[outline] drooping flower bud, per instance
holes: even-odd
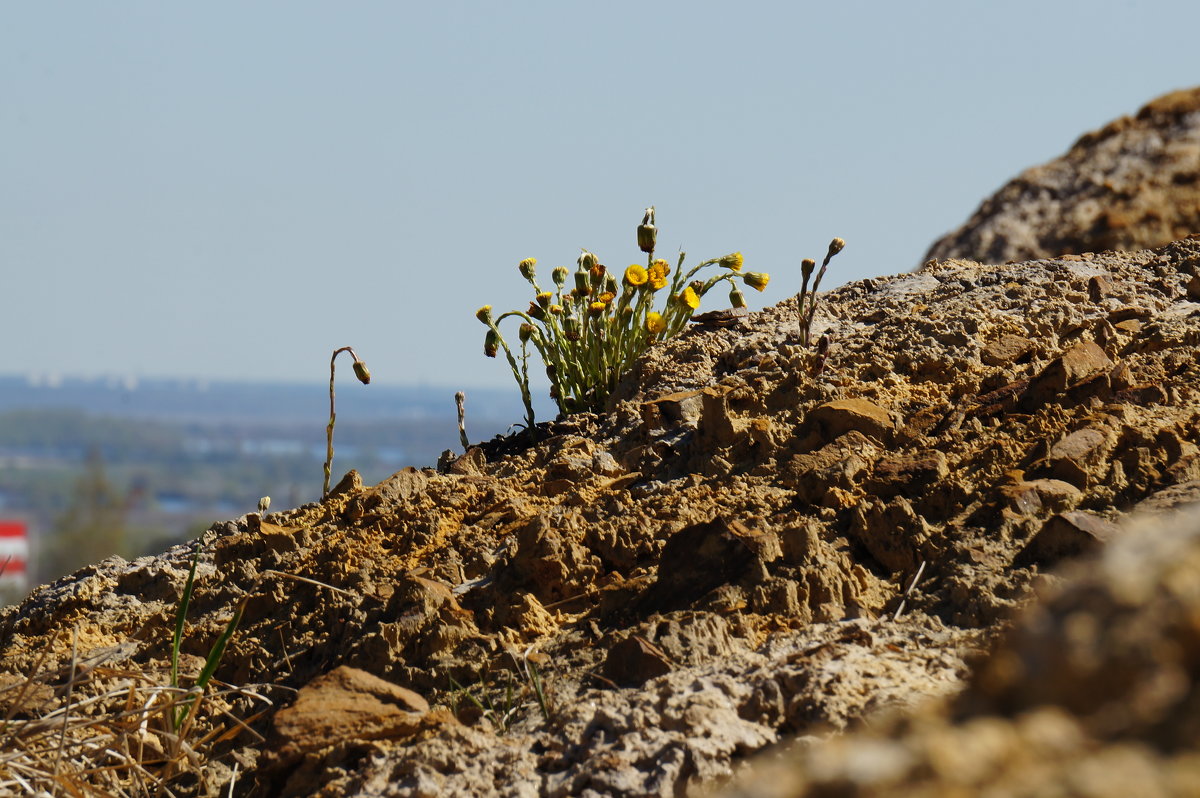
[[[737,286],[732,286],[729,295],[729,297],[732,307],[737,308],[744,308],[748,306],[744,295]]]
[[[545,319],[545,312],[541,306],[534,302],[531,302],[526,314],[540,321]]]
[[[720,258],[719,265],[735,272],[740,272],[744,264],[744,258],[741,252],[736,252]]]
[[[761,292],[765,289],[770,279],[768,273],[748,272],[743,276],[744,283]]]
[[[371,377],[369,370],[363,361],[359,360],[355,360],[352,365],[353,372],[358,380],[364,385],[370,383]]]
[[[532,336],[535,329],[532,324],[526,323],[522,323],[519,328],[519,338],[522,343],[527,343]]]
[[[476,313],[476,316],[481,322],[489,325],[493,323],[492,309],[492,305],[485,305],[478,309]]]
[[[644,253],[652,254],[656,245],[657,229],[654,224],[654,220],[655,208],[652,206],[647,208],[642,223],[637,229],[637,237],[639,249]]]
[[[543,308],[549,308],[553,298],[553,293],[546,291],[538,294],[536,298],[537,303]]]
[[[494,329],[489,329],[485,337],[484,352],[487,357],[494,358],[497,356],[500,338],[499,333]]]

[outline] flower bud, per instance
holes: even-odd
[[[653,206],[646,209],[642,223],[637,229],[637,237],[639,249],[643,252],[648,253],[653,253],[656,245],[657,229],[654,224],[654,217],[655,211]]]
[[[828,257],[835,255],[843,249],[845,245],[845,241],[842,238],[838,237],[832,240],[828,249]]]
[[[489,329],[485,337],[484,352],[487,357],[496,358],[500,339],[499,333],[494,329]]]
[[[586,272],[596,265],[598,261],[595,255],[585,249],[579,257],[577,262],[579,270]]]
[[[577,341],[581,339],[579,320],[573,317],[569,317],[564,319],[563,325],[564,335],[569,341]]]
[[[769,275],[765,273],[751,272],[747,272],[743,277],[744,283],[761,292],[765,289],[769,281]]]
[[[801,264],[802,278],[807,281],[815,268],[816,264],[815,259],[804,259]]]
[[[612,273],[607,273],[605,276],[603,290],[606,293],[611,293],[615,294],[618,290],[618,286],[616,278]]]
[[[352,365],[353,372],[358,380],[364,385],[370,383],[371,377],[369,370],[363,361],[359,360],[355,360]]]
[[[527,280],[531,282],[535,279],[535,274],[536,258],[526,258],[519,262],[519,270],[522,276]]]
[[[561,290],[565,284],[569,273],[567,268],[561,266],[555,268],[552,272],[552,278],[557,288]]]
[[[522,323],[519,328],[519,338],[522,343],[527,343],[532,336],[535,329],[532,324],[526,323]]]
[[[705,291],[705,283],[701,280],[694,280],[688,284],[697,295],[702,297]]]
[[[531,302],[526,314],[540,321],[545,319],[545,312],[541,306],[536,303]]]
[[[745,297],[738,287],[734,286],[730,289],[729,297],[732,307],[737,308],[745,308],[747,305]]]
[[[590,285],[594,291],[599,291],[603,285],[606,272],[606,268],[601,264],[597,263],[591,267],[589,271]]]
[[[736,252],[720,258],[719,265],[735,272],[740,272],[744,264],[744,259],[742,253]]]
[[[553,298],[552,292],[547,292],[538,293],[536,300],[539,306],[543,308],[549,308]]]
[[[587,271],[580,270],[574,273],[575,291],[579,294],[586,296],[590,294],[590,286],[588,285],[589,275]]]
[[[485,305],[477,310],[476,316],[481,322],[489,325],[493,323],[492,309],[492,305]]]

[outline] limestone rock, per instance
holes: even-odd
[[[991,264],[1112,250],[1134,250],[1157,247],[1200,231],[1200,87],[1173,92],[1148,103],[1133,117],[1123,117],[1081,137],[1063,157],[1027,170],[984,201],[967,222],[932,245],[924,259],[967,259]]]

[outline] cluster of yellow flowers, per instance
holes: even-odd
[[[485,355],[494,358],[502,347],[520,387],[530,428],[534,421],[529,393],[528,370],[528,346],[532,345],[544,361],[551,384],[551,394],[564,414],[588,410],[600,412],[619,379],[651,344],[678,334],[699,307],[705,294],[723,280],[730,283],[729,300],[735,308],[747,305],[736,280],[761,292],[770,280],[766,273],[743,272],[744,262],[741,252],[702,262],[685,272],[683,252],[673,270],[666,260],[654,258],[657,235],[653,207],[647,209],[637,233],[639,247],[647,256],[647,265],[631,264],[619,278],[600,263],[595,254],[583,250],[573,275],[564,266],[552,270],[553,290],[542,290],[538,282],[534,257],[521,261],[517,269],[533,288],[535,297],[526,311],[510,311],[494,318],[490,304],[479,309],[476,317],[488,327],[484,345]],[[520,361],[500,333],[499,324],[510,316],[519,318]],[[726,270],[705,280],[694,279],[701,270],[712,265]],[[661,309],[654,309],[658,296],[666,296]]]

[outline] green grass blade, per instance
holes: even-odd
[[[186,615],[194,587],[194,578],[200,552],[198,545],[193,557],[183,593],[177,608],[172,646],[170,685],[173,689],[179,687],[178,676],[178,668],[180,651]]]

